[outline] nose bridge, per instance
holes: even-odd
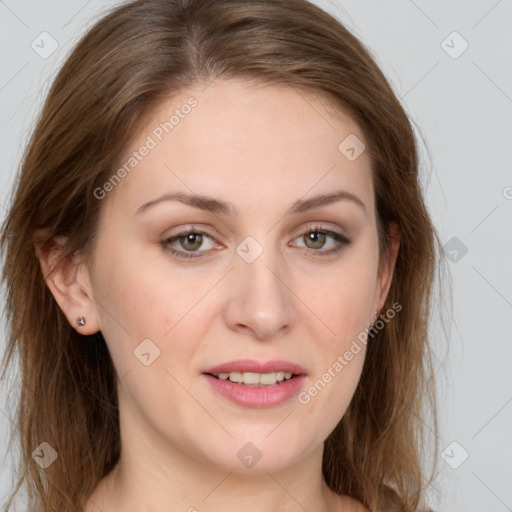
[[[255,237],[248,236],[236,247],[237,256],[234,270],[235,290],[228,308],[228,320],[232,328],[249,328],[257,337],[264,338],[273,337],[285,327],[289,327],[293,320],[292,307],[292,299],[290,291],[286,284],[286,268],[281,253],[271,240],[272,236],[268,234],[260,236],[258,241]]]

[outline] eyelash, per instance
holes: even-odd
[[[308,229],[300,236],[303,237],[313,233],[318,234],[323,234],[329,236],[335,240],[339,245],[332,249],[325,251],[306,248],[306,252],[315,256],[323,257],[341,252],[346,247],[351,245],[352,241],[341,234],[334,231],[323,229],[318,226],[314,226]],[[180,251],[169,247],[169,244],[183,237],[193,234],[205,236],[211,239],[213,239],[208,233],[197,229],[188,229],[162,241],[161,245],[164,251],[178,258],[191,258],[204,257],[199,253],[207,251]]]

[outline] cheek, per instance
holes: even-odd
[[[322,284],[316,287],[314,292],[307,292],[305,303],[313,311],[317,312],[325,336],[326,332],[331,340],[329,344],[340,348],[351,338],[355,336],[367,326],[372,313],[371,311],[376,281],[376,271],[372,262],[363,262],[359,260],[357,264],[344,266],[335,272],[331,271],[316,282]]]
[[[332,431],[343,416],[352,399],[360,378],[366,354],[366,339],[362,340],[361,334],[368,326],[368,313],[372,296],[372,279],[358,279],[354,275],[349,279],[343,280],[339,283],[331,286],[321,295],[317,297],[317,305],[322,305],[320,317],[329,330],[322,325],[313,334],[315,340],[316,350],[311,352],[316,356],[304,390],[299,394],[298,399],[308,417],[321,418],[322,424],[318,434],[323,440]]]
[[[133,258],[125,258],[105,267],[98,281],[103,284],[98,287],[101,305],[100,311],[102,331],[121,382],[120,388],[128,407],[134,407],[146,416],[146,421],[151,422],[151,417],[165,424],[165,412],[173,408],[187,411],[185,415],[200,423],[203,412],[185,390],[191,388],[191,378],[187,371],[187,362],[191,360],[197,344],[193,342],[201,337],[200,326],[194,316],[192,306],[198,299],[198,289],[187,285],[184,280],[167,278],[163,279],[163,272],[149,262],[143,267]]]
[[[104,266],[98,274],[98,298],[101,329],[110,351],[119,375],[123,376],[129,373],[134,381],[148,386],[171,378],[162,369],[167,368],[182,382],[188,382],[189,377],[186,373],[186,362],[190,361],[208,324],[203,319],[205,305],[197,303],[211,286],[211,279],[193,283],[175,268],[171,272],[162,258],[142,261],[132,250],[132,255],[117,259],[111,256],[102,259],[111,263]],[[150,353],[149,359],[154,362],[148,367],[142,365],[136,354]]]
[[[99,300],[104,307],[100,307],[101,321],[110,326],[114,320],[128,331],[132,337],[149,336],[162,337],[186,311],[194,295],[190,282],[186,282],[175,273],[170,274],[168,269],[162,267],[162,259],[152,259],[144,258],[131,246],[124,251],[104,253],[101,258],[102,265],[98,272],[96,280]]]
[[[328,276],[324,276],[317,281],[323,285],[308,295],[308,305],[317,315],[320,320],[312,319],[310,323],[315,341],[317,357],[312,374],[309,379],[304,393],[299,397],[299,401],[313,414],[324,418],[326,430],[332,429],[343,415],[351,400],[357,386],[363,366],[366,350],[366,330],[369,326],[371,311],[376,280],[377,256],[376,247],[369,245],[362,250],[352,253],[334,273],[331,268]]]

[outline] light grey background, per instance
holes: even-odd
[[[446,246],[447,263],[453,278],[453,316],[449,323],[448,351],[435,321],[437,365],[441,427],[439,459],[440,471],[432,504],[439,512],[512,512],[512,304],[512,173],[510,159],[512,128],[512,0],[445,1],[407,0],[327,0],[315,2],[341,19],[369,47],[424,138],[427,147],[422,147],[425,191],[432,216]],[[26,141],[53,76],[81,34],[115,2],[104,0],[0,0],[0,41],[3,50],[0,57],[0,144],[0,215],[4,218],[8,195]],[[13,479],[11,464],[16,450],[8,451],[7,438],[11,424],[13,400],[2,386],[0,397],[0,500],[2,504]],[[41,47],[41,33],[47,31],[58,43],[57,50],[44,59],[31,46],[33,41]]]

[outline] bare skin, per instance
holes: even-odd
[[[351,133],[364,140],[361,130],[346,116],[336,115],[320,97],[287,87],[265,86],[229,81],[196,86],[180,92],[147,115],[127,154],[141,147],[154,130],[193,95],[199,104],[151,149],[135,168],[103,198],[97,246],[91,261],[72,260],[56,271],[47,284],[70,322],[81,334],[103,333],[119,376],[118,386],[122,451],[117,469],[103,480],[90,498],[84,512],[181,511],[326,511],[360,512],[368,509],[355,500],[328,490],[321,468],[324,441],[345,413],[358,384],[367,346],[362,343],[341,371],[332,371],[334,362],[353,347],[353,341],[366,329],[383,305],[390,286],[400,237],[394,237],[389,260],[379,269],[379,252],[370,161],[365,151],[352,162],[337,147]],[[220,395],[204,376],[207,368],[238,359],[291,361],[307,370],[301,390],[310,399],[305,403],[294,396],[276,405],[265,407],[242,406]],[[176,201],[162,201],[135,213],[145,203],[172,192],[203,194],[232,204],[238,215],[207,211]],[[300,212],[288,212],[294,202],[342,190],[359,199],[344,198]],[[235,249],[250,236],[263,251],[250,264]],[[253,467],[245,467],[237,455],[250,442],[262,456]],[[147,366],[133,352],[148,339],[152,341],[146,350],[159,355]],[[207,234],[164,242],[190,228]],[[317,393],[307,392],[320,378],[327,384]],[[351,241],[348,245],[331,236],[332,231]],[[50,255],[40,258],[43,270],[51,263]],[[78,316],[86,317],[86,326],[76,327]],[[182,254],[194,252],[200,256],[186,258]],[[176,250],[181,256],[165,251],[164,247]],[[317,236],[306,236],[310,227]]]

